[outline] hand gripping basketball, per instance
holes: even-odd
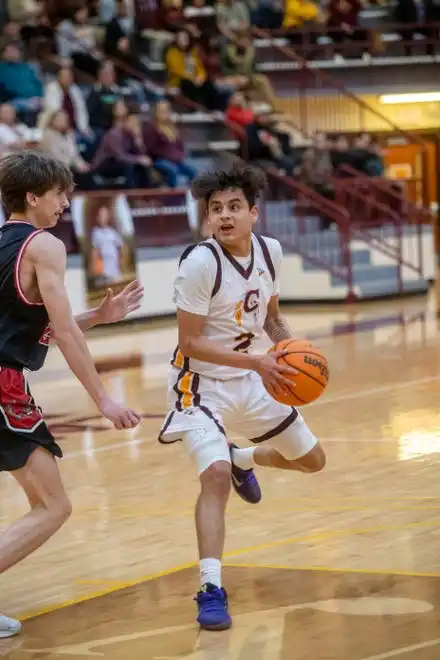
[[[269,393],[279,402],[292,406],[301,406],[311,403],[321,396],[327,386],[329,377],[329,370],[327,360],[320,350],[306,340],[295,340],[289,339],[280,341],[267,352],[275,356],[278,364],[291,367],[295,370],[295,374],[284,373],[286,380],[291,382],[284,383],[282,390],[276,391],[265,385]]]

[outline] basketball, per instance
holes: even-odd
[[[327,386],[329,375],[328,362],[321,351],[306,340],[296,340],[288,339],[279,342],[270,348],[268,352],[288,350],[288,354],[277,359],[278,363],[293,367],[301,373],[294,376],[284,375],[289,379],[295,382],[295,386],[291,387],[290,392],[275,396],[271,391],[271,396],[281,403],[297,407],[311,403],[321,396]]]

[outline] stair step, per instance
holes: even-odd
[[[363,265],[359,266],[355,265],[353,269],[353,285],[363,285],[364,283],[373,282],[380,280],[386,280],[398,282],[398,265],[376,266],[369,264],[371,265]],[[332,283],[336,278],[332,276]],[[339,278],[336,279],[339,283]]]
[[[400,293],[399,283],[392,279],[385,279],[372,282],[365,283],[357,287],[359,297],[363,298],[372,297],[376,297],[392,295],[396,295]],[[428,291],[429,286],[426,280],[421,279],[419,280],[403,282],[403,290],[408,293],[424,293]]]
[[[307,260],[307,256],[314,258],[332,266],[343,266],[343,259],[340,250],[330,248],[329,250],[325,249],[317,250],[310,250],[304,251],[304,260],[303,267],[305,271],[317,270],[318,266]],[[359,265],[370,265],[370,254],[368,250],[356,250],[352,252],[352,263],[354,266]]]

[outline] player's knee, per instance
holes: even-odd
[[[221,499],[227,499],[229,496],[231,488],[231,464],[225,461],[217,461],[211,465],[202,473],[200,477],[202,492],[206,493],[210,493]]]
[[[325,453],[322,448],[318,443],[309,453],[299,459],[298,459],[297,463],[303,468],[304,472],[313,473],[319,472],[323,470],[326,464],[326,457]]]
[[[65,523],[69,518],[72,512],[72,504],[70,500],[67,495],[57,500],[50,502],[47,508],[48,514],[53,518],[61,525]]]
[[[223,434],[213,425],[206,428],[197,428],[189,430],[183,436],[184,445],[188,453],[196,464],[198,474],[201,475],[205,473],[215,465],[225,463],[227,466],[230,462],[230,458],[227,440]],[[216,472],[216,468],[213,468],[212,472]]]

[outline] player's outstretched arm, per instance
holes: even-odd
[[[63,243],[49,233],[42,233],[33,239],[26,250],[25,257],[34,267],[40,294],[47,311],[59,347],[72,371],[92,398],[103,415],[112,421],[117,428],[132,428],[140,422],[140,416],[129,408],[121,407],[110,399],[105,390],[97,372],[83,335],[73,317],[64,281],[66,266],[66,252]]]
[[[140,308],[144,293],[144,288],[135,280],[127,285],[119,294],[114,295],[111,288],[107,289],[106,295],[104,299],[98,307],[82,314],[75,316],[76,323],[83,332],[97,325],[113,323],[121,321],[130,313]]]
[[[264,326],[264,330],[274,344],[275,344],[282,340],[293,338],[292,332],[286,320],[282,315],[279,306],[279,295],[273,295],[270,299],[267,311],[267,315]]]

